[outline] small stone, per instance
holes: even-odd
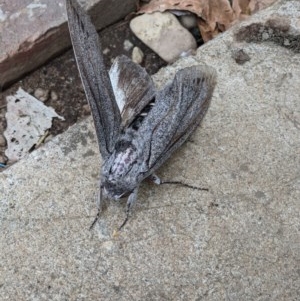
[[[6,146],[6,140],[2,134],[0,134],[0,147],[2,147]]]
[[[56,92],[55,91],[51,91],[50,95],[51,99],[51,100],[56,101],[58,100],[58,96]]]
[[[179,20],[182,26],[188,29],[191,29],[197,26],[197,21],[195,15],[191,14],[187,14],[189,15],[183,15],[179,17]]]
[[[4,164],[4,166],[7,162],[8,161],[6,156],[2,155],[0,155],[0,163]]]
[[[242,49],[239,49],[232,52],[232,57],[236,62],[237,64],[242,65],[251,59],[249,55]]]
[[[41,88],[37,88],[34,93],[34,96],[38,99],[43,102],[47,101],[49,97],[49,90],[45,90]]]
[[[134,47],[132,53],[132,61],[138,64],[141,64],[143,60],[144,56],[144,53],[142,51],[139,47]]]
[[[104,55],[107,55],[110,51],[110,49],[108,48],[106,48],[102,51]]]
[[[32,95],[33,95],[34,91],[34,89],[30,87],[27,89],[27,93],[28,93]]]
[[[123,46],[125,51],[129,51],[133,46],[133,44],[128,40],[124,40]]]
[[[166,12],[163,13],[159,12],[148,14],[144,14],[131,20],[130,27],[134,34],[149,47],[161,57],[161,58],[170,63],[179,58],[182,53],[186,53],[196,49],[197,46],[194,38],[190,32],[180,24],[176,17],[172,13]]]
[[[84,115],[86,115],[90,113],[91,111],[89,104],[86,104],[82,106],[82,108]]]
[[[269,33],[265,32],[263,32],[262,36],[262,40],[268,40],[270,38]]]

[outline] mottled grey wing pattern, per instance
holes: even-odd
[[[113,89],[121,113],[122,121],[122,128],[126,128],[151,100],[154,99],[156,91],[153,82],[151,78],[144,68],[135,63],[126,56],[123,55],[116,58],[109,72],[109,74]]]
[[[113,151],[115,143],[119,135],[120,131],[121,117],[113,92],[109,77],[104,64],[102,55],[100,52],[100,44],[98,35],[88,16],[78,4],[75,0],[66,0],[66,4],[69,23],[69,29],[73,46],[78,67],[86,95],[88,101],[90,105],[95,125],[100,151],[103,159],[107,158]]]
[[[167,86],[157,94],[155,104],[139,130],[138,138],[141,142],[144,148],[144,161],[148,163],[148,168],[151,170],[158,168],[165,160],[169,158],[173,151],[179,147],[199,124],[206,112],[215,86],[216,76],[214,69],[206,66],[192,66],[179,71],[176,75],[172,83]]]

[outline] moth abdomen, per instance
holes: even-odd
[[[128,127],[128,128],[132,128],[133,130],[138,131],[138,130],[146,117],[147,117],[148,114],[152,109],[155,105],[155,98],[153,98],[136,116]]]

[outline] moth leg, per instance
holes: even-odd
[[[162,182],[162,180],[154,173],[152,174],[147,178],[150,180],[154,183],[158,185],[160,185]]]
[[[92,230],[96,223],[100,217],[101,212],[102,212],[103,203],[102,202],[102,189],[103,191],[102,187],[101,183],[100,183],[98,192],[96,198],[96,203],[98,210],[97,214],[94,220],[89,229],[90,230]]]
[[[138,190],[139,187],[136,187],[133,191],[129,196],[127,200],[126,207],[126,215],[125,219],[121,225],[118,230],[120,231],[125,225],[127,222],[128,221],[130,212],[132,208],[136,202],[137,198]]]

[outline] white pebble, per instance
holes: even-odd
[[[138,16],[131,20],[130,27],[134,34],[150,48],[158,54],[161,58],[170,63],[179,58],[181,53],[196,49],[197,45],[195,39],[189,31],[181,25],[177,18],[173,14],[166,12],[163,13],[157,12],[150,14],[145,14]]]
[[[133,46],[133,44],[128,40],[124,40],[123,46],[124,48],[124,50],[129,51]]]
[[[47,101],[49,97],[49,90],[45,90],[41,88],[37,88],[34,93],[34,96],[38,99],[43,102]]]
[[[179,17],[179,22],[180,20],[181,25],[188,29],[191,29],[197,26],[197,21],[195,15],[191,14],[187,14],[189,15],[183,15]]]
[[[56,101],[58,100],[58,96],[56,92],[55,91],[51,91],[50,98],[51,96],[51,100]]]
[[[144,56],[143,52],[142,51],[139,47],[134,47],[132,53],[132,61],[138,64],[141,64],[143,60]]]

